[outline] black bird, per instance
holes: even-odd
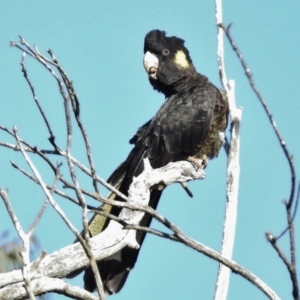
[[[128,190],[134,176],[138,176],[143,171],[143,158],[148,157],[153,168],[158,168],[164,166],[170,162],[185,160],[193,161],[193,158],[201,159],[205,161],[217,156],[222,145],[222,139],[220,138],[226,129],[228,116],[228,103],[223,93],[209,81],[207,77],[197,72],[193,64],[188,50],[184,45],[184,40],[174,36],[167,37],[165,31],[153,30],[146,35],[144,43],[144,66],[149,77],[149,81],[155,90],[164,94],[166,99],[154,117],[140,128],[130,141],[134,146],[127,158],[109,177],[108,182],[124,194],[128,196]],[[119,292],[123,286],[130,271],[134,267],[139,251],[125,246],[119,253],[98,262],[98,266],[106,293],[110,294]],[[107,218],[98,214],[94,216],[90,222],[89,227],[91,236],[98,234],[106,228],[109,222]],[[95,281],[91,268],[87,268],[84,275],[85,289],[92,292],[95,288]],[[151,193],[149,206],[156,209],[162,190],[154,189]],[[117,215],[121,212],[119,208],[105,204],[101,207],[113,215]],[[140,225],[149,226],[152,218],[145,213]],[[137,242],[142,245],[145,236],[145,232],[137,232]],[[115,195],[111,195],[111,199],[116,199]]]

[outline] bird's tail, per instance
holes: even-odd
[[[134,266],[139,253],[139,249],[133,249],[129,247],[125,247],[113,255],[97,263],[105,292],[108,294],[118,293],[122,288],[128,276],[129,272]],[[132,181],[133,176],[137,176],[142,172],[143,166],[143,158],[145,152],[141,151],[141,155],[136,155],[134,148],[125,161],[112,173],[107,182],[113,186],[126,196],[128,195],[129,187]],[[101,214],[95,214],[89,222],[89,232],[91,237],[97,235],[106,229],[109,223],[110,219]],[[96,285],[92,269],[89,267],[85,270],[84,281],[85,289],[91,292],[95,291]],[[155,210],[162,192],[163,191],[156,190],[151,191],[149,205]],[[100,208],[110,214],[117,216],[120,214],[121,208],[104,203]],[[152,217],[148,214],[146,212],[139,225],[146,227],[150,226]],[[137,231],[136,239],[140,246],[142,245],[146,234],[144,231]],[[110,200],[119,200],[124,201],[116,196],[114,193],[111,193],[107,198]],[[82,270],[79,270],[68,275],[67,278],[72,278],[79,274]]]
[[[139,249],[134,249],[129,247],[125,247],[118,252],[111,256],[105,259],[98,262],[97,263],[102,281],[105,293],[110,294],[118,293],[122,288],[128,276],[130,271],[134,266],[137,259],[139,253]],[[96,287],[94,275],[92,270],[90,267],[85,270],[84,279],[85,289],[91,292],[95,290]],[[93,218],[89,226],[91,232],[96,228],[98,232],[101,227],[103,231],[107,226],[106,221],[103,221],[102,215],[97,214]],[[149,206],[156,209],[159,199],[161,195],[162,191],[155,190],[151,192]],[[152,217],[147,214],[146,213],[141,221],[140,226],[149,227],[151,222]],[[146,234],[144,231],[137,231],[136,239],[141,247]],[[106,207],[110,210],[112,208]]]

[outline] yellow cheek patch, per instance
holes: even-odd
[[[181,50],[180,50],[176,52],[175,57],[175,63],[183,68],[187,68],[189,67],[189,63],[184,52]]]

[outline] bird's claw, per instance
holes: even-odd
[[[187,159],[187,161],[191,163],[197,172],[201,167],[202,169],[206,168],[206,167],[208,163],[208,159],[206,155],[205,154],[202,156],[201,163],[198,161],[200,160],[194,157],[190,156]]]

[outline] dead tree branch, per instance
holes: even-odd
[[[153,170],[148,162],[146,164],[146,170],[136,179],[131,186],[129,194],[129,203],[133,204],[137,203],[142,206],[147,205],[149,200],[151,186],[160,183],[167,185],[176,182],[185,182],[196,179],[204,179],[204,174],[202,170],[195,171],[194,167],[189,162],[179,162],[174,164],[170,164],[162,169]],[[86,255],[86,251],[79,242],[70,246],[64,248],[44,257],[37,263],[31,264],[29,280],[33,282],[32,293],[37,296],[37,291],[33,288],[39,286],[38,280],[43,279],[47,276],[51,278],[56,277],[61,278],[76,270],[85,268],[91,263]],[[136,234],[136,230],[132,229],[123,230],[123,225],[117,222],[110,222],[110,224],[104,232],[90,240],[91,249],[94,259],[100,260],[113,254],[128,245],[135,248],[139,246],[135,238]],[[0,275],[0,299],[9,299],[9,290],[18,288],[24,290],[17,293],[23,295],[20,299],[25,299],[27,296],[27,291],[19,284],[23,279],[19,276],[23,275],[15,271],[9,273]],[[124,207],[119,218],[123,223],[134,225],[138,225],[145,212],[132,210]],[[52,201],[51,197],[48,195],[50,202]]]
[[[217,48],[218,58],[219,74],[224,89],[225,89],[229,104],[231,127],[228,152],[227,181],[227,201],[225,211],[225,218],[223,228],[223,238],[222,242],[221,255],[226,258],[231,259],[233,251],[237,216],[238,202],[239,179],[240,173],[239,157],[240,149],[240,139],[239,132],[242,115],[242,110],[235,105],[235,82],[232,80],[228,81],[225,70],[224,46],[223,35],[223,31],[219,26],[222,22],[222,0],[216,0],[216,15],[218,50]],[[230,281],[230,270],[222,264],[220,264],[215,290],[214,299],[227,299],[228,290]]]
[[[173,182],[185,182],[191,180],[204,178],[204,174],[201,169],[196,172],[193,166],[187,162],[176,162],[168,165],[160,169],[152,169],[149,163],[146,163],[146,169],[133,183],[130,188],[128,205],[132,208],[139,208],[143,207],[148,210],[150,208],[145,206],[149,200],[150,191],[150,187],[159,183],[163,183],[167,185]],[[31,267],[31,279],[34,295],[36,291],[35,287],[39,286],[39,280],[45,280],[45,277],[55,278],[62,278],[73,271],[87,267],[90,263],[80,242],[66,247],[44,257],[37,263],[33,263]],[[91,249],[96,260],[100,260],[111,255],[127,245],[134,247],[138,247],[135,237],[136,231],[134,226],[138,224],[144,213],[139,211],[134,211],[125,207],[120,214],[121,221],[131,225],[130,229],[126,229],[118,222],[111,222],[107,229],[90,240],[91,245]],[[170,235],[171,239],[176,240],[220,262],[230,268],[235,272],[241,275],[259,288],[271,299],[279,299],[275,293],[253,274],[234,262],[221,256],[220,254],[209,248],[189,238],[178,228],[173,224],[152,210],[153,216],[164,224],[173,231],[173,235]],[[18,294],[24,295],[20,299],[26,298],[26,292],[20,284],[22,277],[20,271],[13,271],[6,274],[0,274],[0,295],[1,299],[10,299],[7,293],[12,289],[18,289]]]
[[[290,168],[291,176],[291,186],[289,200],[284,202],[286,207],[287,219],[288,226],[280,235],[276,237],[272,234],[266,233],[267,240],[268,240],[286,265],[292,281],[292,292],[294,299],[299,299],[299,287],[297,277],[297,273],[295,261],[296,261],[294,226],[293,218],[296,214],[297,205],[294,206],[294,212],[292,212],[295,197],[296,185],[296,173],[294,165],[293,158],[288,149],[286,143],[283,138],[280,132],[273,116],[266,102],[259,91],[254,81],[253,76],[242,55],[239,49],[233,39],[230,32],[230,25],[227,27],[220,23],[219,25],[224,31],[229,42],[237,56],[245,72],[247,78],[252,89],[259,100],[265,111],[267,115],[281,147],[288,162]],[[283,256],[279,247],[276,243],[284,234],[288,229],[290,241],[290,252],[291,258],[289,263],[283,259]]]

